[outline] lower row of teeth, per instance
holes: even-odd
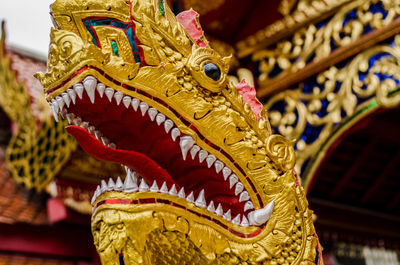
[[[228,181],[231,189],[234,188],[235,195],[239,197],[239,202],[245,202],[244,211],[254,209],[248,193],[244,188],[244,186],[228,166],[211,154],[197,145],[192,137],[188,135],[182,135],[179,129],[175,126],[174,122],[154,108],[150,107],[146,102],[141,102],[139,99],[131,97],[104,85],[92,76],[87,76],[82,83],[77,83],[65,92],[58,96],[49,103],[56,121],[58,121],[58,116],[66,117],[70,123],[74,122],[77,125],[82,127],[93,135],[105,145],[112,148],[116,148],[116,145],[103,136],[100,131],[72,113],[68,113],[67,108],[72,104],[76,104],[76,97],[82,98],[84,91],[89,97],[92,104],[95,104],[96,95],[101,97],[106,96],[110,102],[114,101],[118,106],[122,102],[126,109],[132,108],[135,111],[140,111],[143,117],[147,114],[151,121],[156,122],[158,126],[163,126],[167,135],[169,132],[173,141],[178,141],[182,152],[183,160],[186,160],[189,153],[193,161],[197,155],[200,163],[206,162],[209,169],[213,166],[217,174],[221,173],[225,181]],[[245,226],[250,225],[261,225],[267,221],[272,211],[274,202],[272,201],[264,208],[250,212],[247,219],[244,215],[241,221],[240,215],[230,220],[234,223]],[[222,214],[226,219],[231,219],[230,214],[230,210]],[[222,207],[218,207],[214,210],[219,213],[223,212]],[[192,200],[189,193],[189,201]],[[194,202],[198,201],[193,198]],[[210,208],[212,211],[212,204]]]
[[[238,196],[239,202],[246,202],[245,210],[253,209],[249,194],[245,189],[243,184],[239,180],[236,174],[232,173],[232,170],[221,161],[211,154],[197,145],[192,137],[188,135],[183,135],[175,125],[173,121],[167,118],[164,114],[160,113],[156,109],[151,107],[146,103],[108,87],[101,83],[93,76],[89,76],[84,79],[82,83],[78,83],[51,101],[50,104],[54,117],[58,122],[58,116],[60,113],[63,118],[66,117],[69,123],[73,123],[85,129],[105,145],[111,148],[116,148],[116,144],[112,142],[93,126],[79,117],[72,113],[68,113],[67,108],[72,104],[76,104],[77,97],[82,99],[83,93],[87,93],[93,105],[97,96],[101,98],[106,96],[110,102],[114,102],[118,105],[123,104],[125,108],[140,111],[143,117],[147,115],[152,122],[156,122],[158,126],[163,126],[166,133],[170,135],[173,141],[178,141],[182,154],[183,160],[186,160],[189,154],[194,161],[198,157],[200,163],[206,162],[208,168],[213,167],[217,174],[222,174],[224,181],[229,182],[229,187],[234,190],[235,195]]]
[[[115,182],[111,177],[107,184],[105,180],[101,180],[101,185],[98,186],[93,196],[91,203],[94,204],[97,198],[104,193],[111,191],[118,191],[126,193],[145,192],[163,193],[185,199],[190,202],[201,208],[205,208],[209,211],[223,217],[225,219],[232,222],[234,224],[246,227],[250,225],[261,225],[268,221],[272,213],[274,205],[274,201],[270,202],[267,206],[261,209],[253,211],[247,214],[247,218],[244,214],[241,219],[240,213],[232,219],[230,208],[225,212],[223,209],[221,204],[215,205],[213,201],[207,204],[204,190],[201,190],[196,200],[193,192],[190,192],[187,197],[183,186],[178,192],[174,183],[169,189],[165,181],[160,188],[155,180],[151,186],[142,178],[137,175],[133,170],[126,168],[127,173],[124,183],[119,176]],[[249,200],[244,207],[244,211],[254,208],[252,203]]]

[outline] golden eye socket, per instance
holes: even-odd
[[[206,63],[203,68],[204,71],[207,76],[215,81],[218,81],[221,77],[221,71],[219,67],[216,64],[212,63]]]
[[[226,66],[224,59],[216,52],[210,48],[205,48],[193,47],[192,53],[189,59],[188,64],[190,68],[191,74],[201,87],[214,93],[219,93],[226,86],[227,80],[227,73],[229,69]]]

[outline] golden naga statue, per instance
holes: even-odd
[[[52,31],[47,74],[36,74],[44,87],[46,97],[57,120],[60,115],[77,124],[66,127],[87,153],[101,160],[118,163],[126,167],[126,177],[102,182],[93,195],[92,230],[95,244],[103,264],[111,265],[156,264],[322,264],[321,249],[313,225],[312,217],[303,190],[293,169],[295,162],[293,143],[278,135],[272,135],[265,111],[255,97],[255,90],[244,82],[235,87],[227,79],[230,58],[223,58],[209,46],[198,23],[198,14],[191,9],[175,17],[163,0],[57,0],[50,8],[55,27]]]

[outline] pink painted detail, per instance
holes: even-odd
[[[251,86],[243,79],[236,87],[236,88],[241,95],[243,99],[244,103],[245,103],[249,104],[253,112],[255,113],[259,120],[264,120],[264,119],[261,115],[262,109],[263,111],[263,106],[258,100],[256,97],[256,92],[255,88]]]
[[[294,169],[293,168],[293,173],[296,179],[296,185],[297,187],[300,186],[300,181],[296,170]]]
[[[58,199],[54,198],[47,200],[47,209],[49,221],[51,223],[56,223],[64,220],[67,219],[68,215],[66,207],[62,201]]]
[[[195,42],[201,47],[205,47],[208,45],[203,41],[204,35],[204,33],[200,25],[199,20],[199,14],[195,11],[193,9],[189,9],[191,10],[184,11],[177,15],[178,20],[183,26],[190,35]]]
[[[317,240],[317,245],[318,255],[319,253],[318,258],[317,265],[322,265],[322,262],[321,262],[323,259],[322,253],[322,249],[320,244],[318,235],[315,232],[314,235]]]
[[[18,132],[18,126],[15,122],[11,121],[11,131],[13,135],[16,135]]]

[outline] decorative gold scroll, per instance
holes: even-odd
[[[309,80],[299,84],[297,88],[287,90],[274,95],[266,102],[265,106],[269,111],[269,116],[272,127],[276,128],[279,133],[290,139],[296,140],[297,158],[296,169],[299,173],[303,165],[307,160],[311,160],[306,172],[301,173],[306,182],[310,179],[318,164],[316,160],[320,161],[323,154],[321,150],[325,151],[332,142],[330,138],[335,135],[335,131],[344,126],[348,127],[352,125],[357,116],[363,117],[367,113],[378,107],[391,108],[400,105],[400,35],[396,35],[392,41],[388,44],[377,45],[366,50],[351,60],[343,67],[334,66],[319,74],[315,78],[315,84]],[[316,127],[323,127],[316,140],[308,144],[302,139],[307,124]],[[270,109],[279,102],[284,103],[284,112]],[[317,115],[323,108],[324,103],[327,102],[327,114]],[[304,87],[309,81],[311,85],[309,93],[304,92]],[[328,147],[324,146],[329,142]]]

